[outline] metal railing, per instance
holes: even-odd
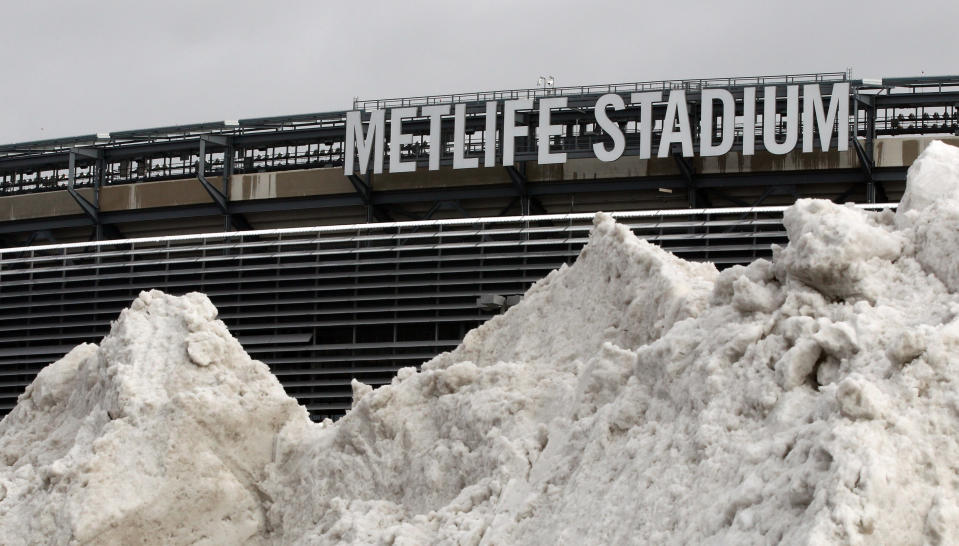
[[[696,90],[711,87],[734,87],[812,83],[826,83],[846,80],[846,72],[829,72],[804,74],[668,80],[556,87],[542,87],[417,96],[396,98],[364,99],[355,98],[353,102],[353,110],[368,110],[398,107],[469,102],[480,102],[554,96],[574,96],[606,94],[679,89]]]

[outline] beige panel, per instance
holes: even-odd
[[[102,211],[113,211],[172,206],[212,203],[212,199],[197,179],[194,178],[110,186],[102,187],[101,192],[101,201],[100,206]],[[209,177],[210,182],[219,188],[222,183],[220,177]]]
[[[840,152],[816,152],[804,154],[799,149],[781,156],[763,152],[747,157],[738,152],[731,152],[723,156],[713,157],[695,157],[692,161],[695,172],[702,174],[718,174],[849,168],[858,167],[858,159],[854,151]],[[645,160],[632,156],[622,158],[614,162],[604,162],[594,158],[573,159],[562,165],[539,166],[534,164],[529,165],[527,173],[531,181],[572,180],[676,175],[680,173],[673,158],[653,158]]]
[[[340,168],[234,175],[231,190],[231,200],[246,200],[291,197],[314,195],[352,194],[356,191]],[[373,176],[373,187],[378,190],[396,190],[427,189],[441,187],[456,187],[505,183],[509,180],[501,167],[456,170],[446,168],[436,171],[419,170],[412,173],[381,173]]]
[[[448,167],[436,171],[420,170],[410,173],[400,173],[394,174],[386,173],[373,175],[373,187],[377,190],[398,190],[431,189],[442,187],[458,187],[509,183],[509,179],[503,167],[498,167],[454,170]]]
[[[763,151],[758,152],[751,156],[745,156],[740,152],[731,152],[723,156],[716,157],[694,158],[694,163],[697,173],[708,174],[723,174],[757,172],[766,172],[829,169],[854,168],[858,166],[858,159],[854,150],[843,152],[836,151],[803,153],[799,148],[783,155],[776,155]]]
[[[959,147],[959,137],[884,137],[876,140],[874,144],[874,157],[877,167],[895,167],[910,166],[918,156],[932,141],[939,140],[951,145]]]
[[[8,221],[79,214],[84,212],[66,190],[58,191],[0,197],[0,221]],[[78,189],[79,194],[91,201],[93,200],[93,190],[89,188]]]
[[[564,171],[569,161],[565,164],[540,165],[534,162],[528,162],[526,165],[526,179],[533,182],[554,182],[563,181],[565,176]],[[590,176],[590,178],[595,178],[595,176]]]
[[[878,139],[874,144],[874,158],[877,166],[903,166],[902,147],[902,142],[898,139]]]
[[[327,195],[347,193],[353,193],[355,190],[340,168],[326,168],[324,169],[311,169],[292,171],[233,175],[230,193],[230,200],[237,201],[276,198],[284,198],[314,195]]]
[[[540,166],[536,164],[528,164],[527,169],[528,178],[532,181],[552,181],[633,177],[672,175],[678,174],[678,168],[673,158],[665,159],[654,158],[647,160],[642,160],[635,156],[625,156],[614,162],[604,162],[598,159],[592,158],[571,159],[564,164]]]

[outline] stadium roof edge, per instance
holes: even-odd
[[[237,124],[216,121],[117,131],[101,134],[96,133],[67,137],[0,144],[0,156],[22,153],[64,152],[74,147],[118,145],[130,140],[148,141],[154,139],[196,137],[205,134],[234,134],[249,130],[267,130],[294,126],[299,123],[340,120],[348,109],[311,113],[238,119]],[[819,73],[666,80],[559,87],[549,89],[541,88],[512,89],[377,99],[354,99],[353,109],[375,105],[383,107],[401,103],[418,104],[466,101],[470,97],[491,97],[508,98],[514,95],[532,96],[590,94],[614,90],[623,91],[628,87],[661,85],[665,90],[671,85],[730,86],[761,85],[765,82],[772,83],[848,81],[855,86],[876,87],[865,83],[863,79],[848,79],[846,72],[824,72]],[[883,87],[900,87],[959,86],[959,75],[903,77],[882,78]]]
[[[213,131],[220,133],[228,133],[236,130],[237,126],[227,125],[223,120],[191,124],[166,126],[109,132],[110,140],[139,139],[177,134],[181,136],[193,133],[200,134]],[[44,148],[62,148],[97,144],[106,139],[98,139],[98,133],[77,136],[0,144],[0,153],[21,151],[40,151]],[[846,77],[844,72],[826,72],[791,75],[777,75],[680,80],[665,80],[645,82],[602,84],[553,88],[557,90],[625,86],[676,82],[754,80],[769,79],[822,77],[835,79]],[[314,121],[341,116],[346,110],[333,110],[324,112],[238,119],[239,127],[264,128],[303,121]],[[511,89],[432,95],[407,98],[446,97],[465,95],[500,93],[514,93],[535,91],[536,87],[531,89]],[[370,99],[374,100],[402,100],[400,99]]]

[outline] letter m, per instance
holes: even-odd
[[[345,174],[349,175],[353,174],[355,157],[359,157],[359,174],[366,174],[368,167],[371,151],[373,151],[374,160],[373,173],[382,173],[383,165],[384,132],[385,122],[385,110],[376,110],[371,112],[365,137],[363,133],[362,111],[348,111],[346,119],[345,152],[344,162]]]
[[[808,84],[804,86],[803,99],[802,125],[803,129],[803,152],[812,152],[814,141],[814,123],[818,125],[821,150],[825,152],[829,151],[833,129],[838,120],[837,147],[838,151],[844,151],[848,150],[849,130],[849,82],[842,82],[833,84],[828,110],[824,110],[819,84]]]

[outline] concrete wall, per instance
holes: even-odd
[[[940,140],[948,144],[959,147],[959,137],[897,137],[877,139],[874,149],[874,158],[878,167],[895,167],[911,165],[922,151],[934,140]]]
[[[178,206],[211,203],[212,199],[197,179],[183,179],[111,186],[101,187],[101,195],[100,208],[104,211],[114,211],[129,210],[165,206]],[[222,183],[221,177],[209,177],[210,182],[219,188]]]
[[[751,156],[745,156],[740,152],[733,152],[717,157],[693,157],[692,162],[695,172],[705,174],[731,174],[735,173],[856,168],[859,162],[854,151],[841,152],[835,151],[826,153],[818,152],[804,154],[798,150],[782,156],[761,152]],[[527,174],[530,180],[543,182],[609,178],[659,176],[670,176],[680,174],[675,160],[671,158],[653,158],[646,160],[631,156],[607,163],[594,158],[572,159],[563,164],[542,166],[535,164],[527,165]]]
[[[238,175],[234,175],[231,180],[230,199],[234,201],[300,197],[314,195],[328,195],[355,192],[352,185],[339,168],[326,168]]]
[[[0,221],[21,220],[44,217],[84,214],[82,210],[66,190],[10,196],[0,198]],[[77,192],[87,199],[93,201],[93,189],[81,189]]]

